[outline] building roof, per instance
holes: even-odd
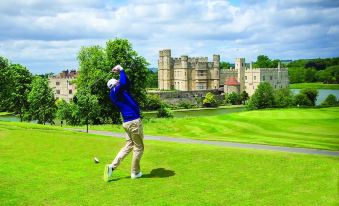
[[[231,86],[236,86],[240,85],[240,84],[235,77],[231,77],[229,78],[225,81],[224,85]]]

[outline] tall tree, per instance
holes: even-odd
[[[254,67],[257,68],[270,68],[272,65],[272,63],[268,56],[264,55],[260,55],[257,57],[257,61],[254,63]]]
[[[19,114],[20,120],[21,121],[23,120],[24,114],[28,111],[29,107],[28,100],[28,95],[31,89],[32,75],[27,68],[26,68],[19,64],[13,64],[9,67],[11,67],[13,78],[12,77],[13,83],[11,86],[12,88],[11,101],[10,99],[11,105],[11,111],[13,111],[17,114]]]
[[[254,94],[251,97],[248,103],[248,108],[251,109],[257,109],[272,108],[274,105],[274,92],[273,88],[270,83],[266,82],[263,82],[259,84],[257,89],[256,89]]]
[[[4,57],[0,56],[0,101],[0,111],[7,110],[7,112],[10,105],[10,98],[12,93],[12,89],[11,85],[13,81],[10,66],[9,60]]]
[[[44,78],[38,76],[36,77],[35,77],[32,83],[32,89],[28,95],[29,109],[29,111],[28,111],[30,119],[35,120],[37,120],[39,124],[45,124],[46,122],[53,123],[54,115],[55,117],[56,108],[54,96],[51,88],[48,87],[48,80]]]
[[[87,89],[80,89],[77,93],[77,103],[79,110],[79,115],[82,122],[86,124],[87,128],[87,134],[88,132],[88,126],[92,118],[93,119],[94,119],[99,111],[100,107],[99,106],[97,97],[94,95],[90,94],[90,91]]]
[[[146,103],[146,85],[147,87],[149,73],[147,68],[148,64],[145,59],[137,54],[137,52],[132,49],[132,46],[127,39],[116,39],[106,42],[106,49],[99,46],[83,47],[81,49],[78,56],[79,64],[79,75],[77,81],[78,89],[89,89],[90,93],[96,96],[100,104],[100,111],[91,119],[93,123],[101,123],[108,122],[109,118],[114,123],[121,123],[120,113],[112,104],[109,98],[109,91],[106,84],[109,79],[113,77],[118,78],[117,74],[112,74],[111,71],[112,67],[119,64],[123,67],[131,83],[130,91],[137,102],[142,106]]]

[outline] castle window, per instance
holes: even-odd
[[[60,82],[56,82],[56,85],[60,85]]]
[[[245,80],[247,80],[247,76],[245,76]]]
[[[274,79],[272,78],[274,77],[270,76],[270,80]]]
[[[256,80],[256,76],[254,76],[254,80]]]
[[[263,76],[263,81],[265,81],[265,76]]]
[[[56,90],[56,94],[60,94],[60,90]]]
[[[69,90],[69,94],[72,94],[72,90]]]

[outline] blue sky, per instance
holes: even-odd
[[[180,56],[184,54],[191,56],[207,56],[210,60],[213,54],[220,54],[223,61],[234,62],[235,57],[245,57],[247,62],[254,60],[260,54],[264,54],[273,59],[289,59],[331,57],[339,56],[339,1],[331,0],[278,0],[264,1],[250,0],[246,1],[230,0],[115,0],[106,1],[94,0],[57,0],[53,1],[35,0],[0,1],[0,55],[5,56],[13,62],[23,64],[34,73],[58,72],[65,69],[73,69],[78,67],[77,54],[82,46],[100,45],[104,46],[107,40],[115,37],[128,38],[137,52],[148,60],[152,67],[157,67],[158,51],[167,48],[172,49],[172,56]]]

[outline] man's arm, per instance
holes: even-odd
[[[126,74],[123,68],[119,65],[115,66],[112,70],[112,72],[117,73],[119,72],[120,74],[120,79],[119,84],[120,82],[120,88],[123,89],[127,89],[128,91],[129,87],[129,79],[128,79]]]

